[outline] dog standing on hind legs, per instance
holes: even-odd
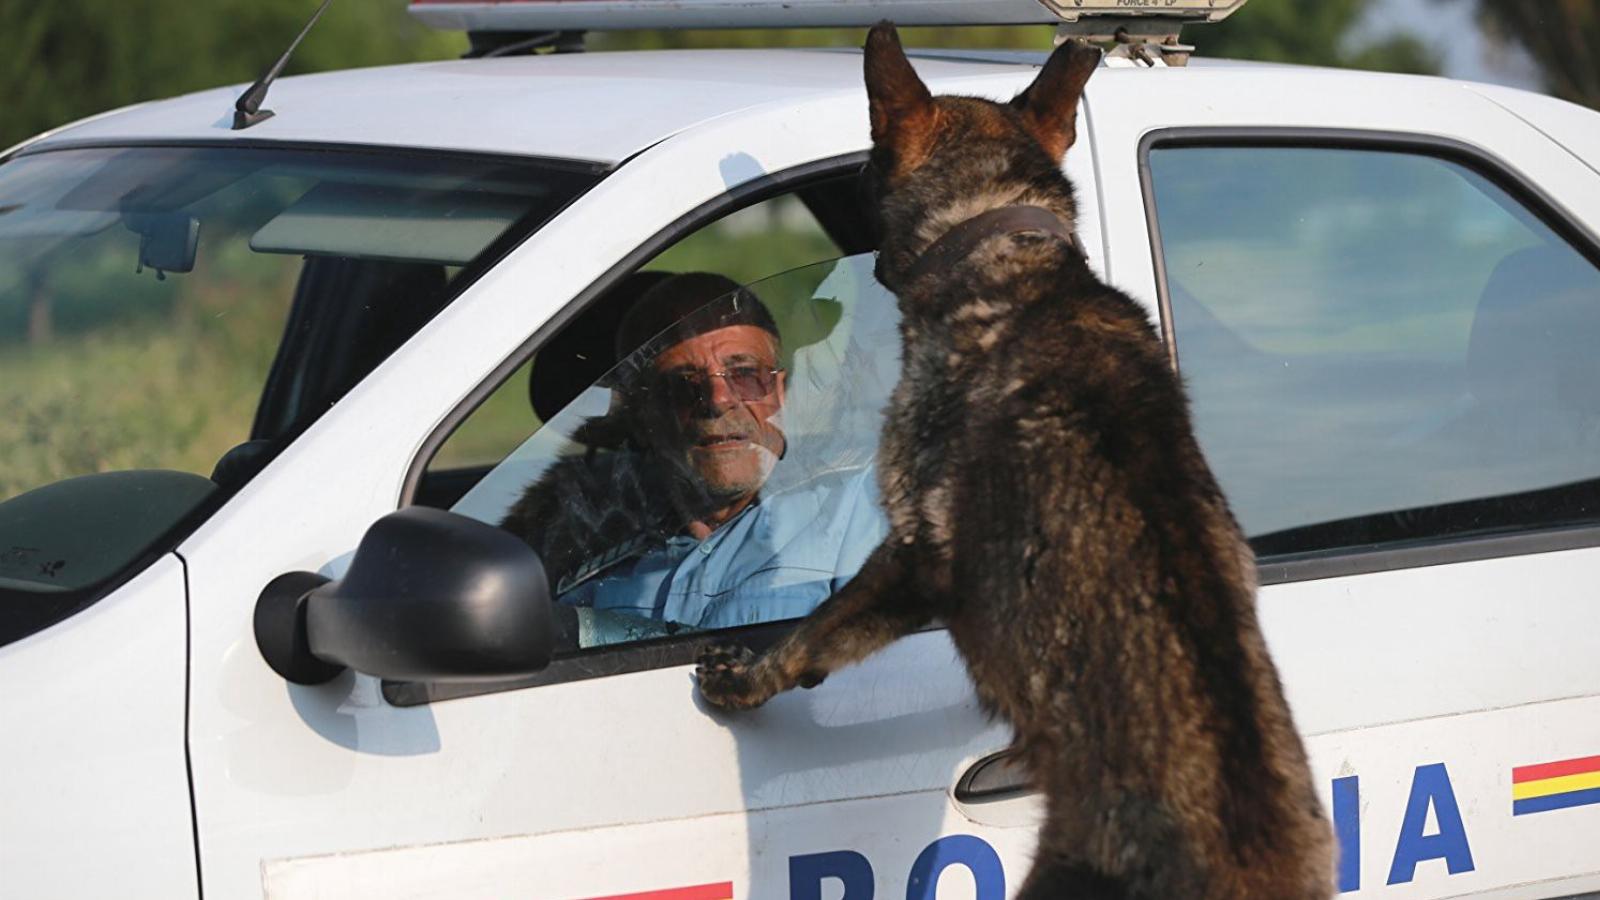
[[[1046,805],[1036,858],[1018,899],[1078,898],[1323,900],[1333,894],[1333,841],[1254,612],[1254,559],[1194,441],[1183,391],[1141,306],[1096,278],[1076,246],[1074,194],[1058,163],[1074,139],[1078,102],[1100,54],[1086,44],[1065,44],[1054,52],[1032,85],[1008,105],[961,97],[932,97],[909,64],[892,25],[873,28],[864,55],[874,149],[868,171],[882,238],[876,274],[899,297],[904,369],[887,411],[878,465],[890,533],[853,580],[760,657],[738,647],[708,647],[696,671],[706,701],[730,709],[756,707],[781,690],[808,685],[935,619],[945,621],[985,706],[1014,727],[1014,746]]]

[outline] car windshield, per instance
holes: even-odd
[[[0,409],[0,623],[0,645],[71,613],[157,553],[239,486],[450,301],[481,270],[599,178],[587,164],[374,151],[265,147],[171,146],[61,149],[25,154],[0,162]]]

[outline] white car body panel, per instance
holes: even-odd
[[[1549,96],[1487,84],[1475,84],[1470,86],[1473,91],[1502,106],[1565,147],[1592,169],[1600,173],[1600,113]]]
[[[246,85],[220,88],[132,109],[120,116],[102,117],[53,133],[39,145],[84,141],[131,140],[303,141],[557,157],[615,163],[673,134],[723,116],[764,108],[791,109],[817,98],[861,93],[857,60],[841,66],[841,52],[813,50],[766,51],[686,51],[674,54],[671,67],[662,66],[661,55],[643,52],[555,55],[423,63],[286,78],[274,83],[265,106],[278,114],[243,131],[231,131],[233,107]],[[1015,83],[1019,77],[1016,65],[930,61],[922,67],[932,81],[994,75]]]
[[[730,881],[736,897],[787,896],[790,888],[789,857],[858,847],[869,859],[879,896],[900,896],[918,855],[942,836],[979,834],[997,853],[1006,885],[1014,888],[1031,853],[1035,804],[1030,801],[1003,824],[976,820],[938,791],[797,807],[754,819],[726,813],[673,822],[669,827],[633,823],[606,830],[505,838],[268,862],[265,870],[268,897],[301,900],[416,900],[580,897],[604,883],[621,892]],[[1324,783],[1359,771],[1361,843],[1361,897],[1386,884],[1417,768],[1392,752],[1396,745],[1441,754],[1458,803],[1467,820],[1476,870],[1451,877],[1443,860],[1418,863],[1416,883],[1386,887],[1381,896],[1401,898],[1440,897],[1431,883],[1448,883],[1457,896],[1528,900],[1600,889],[1600,862],[1593,853],[1593,834],[1549,814],[1526,819],[1490,814],[1510,807],[1509,769],[1501,761],[1516,754],[1527,737],[1595,740],[1591,722],[1600,720],[1600,699],[1592,697],[1502,710],[1489,717],[1442,717],[1309,738],[1316,777]],[[940,880],[938,898],[984,899],[983,876],[957,866]],[[753,848],[749,876],[716,855],[685,848],[747,845]],[[630,872],[615,872],[619,847],[643,847],[652,865]],[[1538,855],[1521,852],[1532,840],[1542,849]]]
[[[348,673],[321,687],[288,686],[259,657],[250,622],[260,588],[286,570],[318,570],[352,550],[369,524],[397,506],[412,458],[445,416],[577,295],[679,217],[743,184],[869,146],[857,55],[831,52],[776,51],[566,56],[428,64],[282,80],[266,103],[279,115],[242,133],[226,129],[237,87],[193,95],[68,127],[32,146],[135,140],[297,141],[525,154],[626,163],[522,244],[362,382],[181,545],[189,589],[188,731],[201,876],[208,897],[586,897],[726,881],[738,898],[788,895],[795,856],[846,850],[868,859],[879,897],[906,895],[919,856],[942,837],[968,835],[996,852],[1013,891],[1027,866],[1037,799],[958,805],[949,790],[971,762],[1006,745],[1006,732],[983,717],[945,633],[919,633],[811,691],[793,692],[744,717],[710,715],[696,703],[689,669],[680,666],[404,708],[387,705],[374,678]],[[1511,768],[1600,750],[1600,609],[1593,601],[1600,549],[1581,549],[1272,585],[1261,592],[1261,617],[1325,796],[1358,842],[1359,897],[1549,897],[1600,889],[1599,807],[1511,817]],[[1156,277],[1139,169],[1139,144],[1152,132],[1176,127],[1337,129],[1446,138],[1475,148],[1531,182],[1592,233],[1600,230],[1600,154],[1555,106],[1522,95],[1440,80],[1303,69],[1199,66],[1185,70],[1102,70],[1091,84],[1067,171],[1079,187],[1081,238],[1094,266],[1157,313]],[[120,756],[70,797],[76,817],[118,798],[105,827],[127,840],[130,809],[147,825],[112,860],[149,856],[151,896],[194,896],[194,850],[181,746],[160,736],[184,728],[182,571],[169,557],[85,613],[0,652],[0,680],[34,684],[49,669],[85,682],[64,696],[110,702],[103,720],[149,744],[104,737]],[[919,60],[935,91],[1008,99],[1034,76],[1027,66]],[[46,877],[71,850],[13,841],[9,830],[46,813],[37,790],[23,806],[1,808],[0,870],[30,854],[25,885],[51,895]],[[1457,826],[1473,857],[1470,870],[1427,858],[1403,881],[1387,884],[1400,845]],[[1428,805],[1425,834],[1405,816],[1423,767],[1446,769],[1460,822]],[[938,877],[938,897],[998,900],[988,874],[954,864]],[[45,701],[9,691],[0,697],[5,727],[54,715]],[[40,770],[36,746],[7,740],[5,771]],[[59,759],[85,768],[80,723],[63,723]],[[90,660],[138,673],[89,682]],[[1334,796],[1360,779],[1356,819]]]
[[[197,896],[192,822],[185,754],[185,587],[182,561],[168,553],[101,602],[70,619],[0,649],[0,829],[0,895],[71,900],[90,897],[169,898]]]

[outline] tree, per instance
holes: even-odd
[[[160,0],[50,0],[46,2],[0,2],[0,145],[0,149],[41,131],[106,109],[226,84],[254,81],[282,52],[317,7],[317,0],[208,0],[181,4]],[[429,31],[404,13],[404,0],[359,0],[334,4],[290,61],[289,73],[458,56],[467,46],[462,35]]]
[[[1558,97],[1600,109],[1600,5],[1591,0],[1476,0],[1479,20],[1490,40],[1524,49],[1541,72],[1547,90]]]
[[[1402,34],[1371,41],[1360,40],[1358,27],[1374,0],[1252,0],[1241,10],[1220,24],[1185,31],[1185,40],[1196,45],[1201,56],[1221,57],[1421,74],[1437,74],[1441,68],[1438,56],[1414,36]]]

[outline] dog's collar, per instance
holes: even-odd
[[[932,272],[949,268],[971,253],[983,241],[993,236],[1032,232],[1042,232],[1060,237],[1081,257],[1087,257],[1072,230],[1056,215],[1043,207],[1028,205],[1011,205],[991,210],[959,223],[931,244],[913,264],[907,274],[907,284],[912,283]]]

